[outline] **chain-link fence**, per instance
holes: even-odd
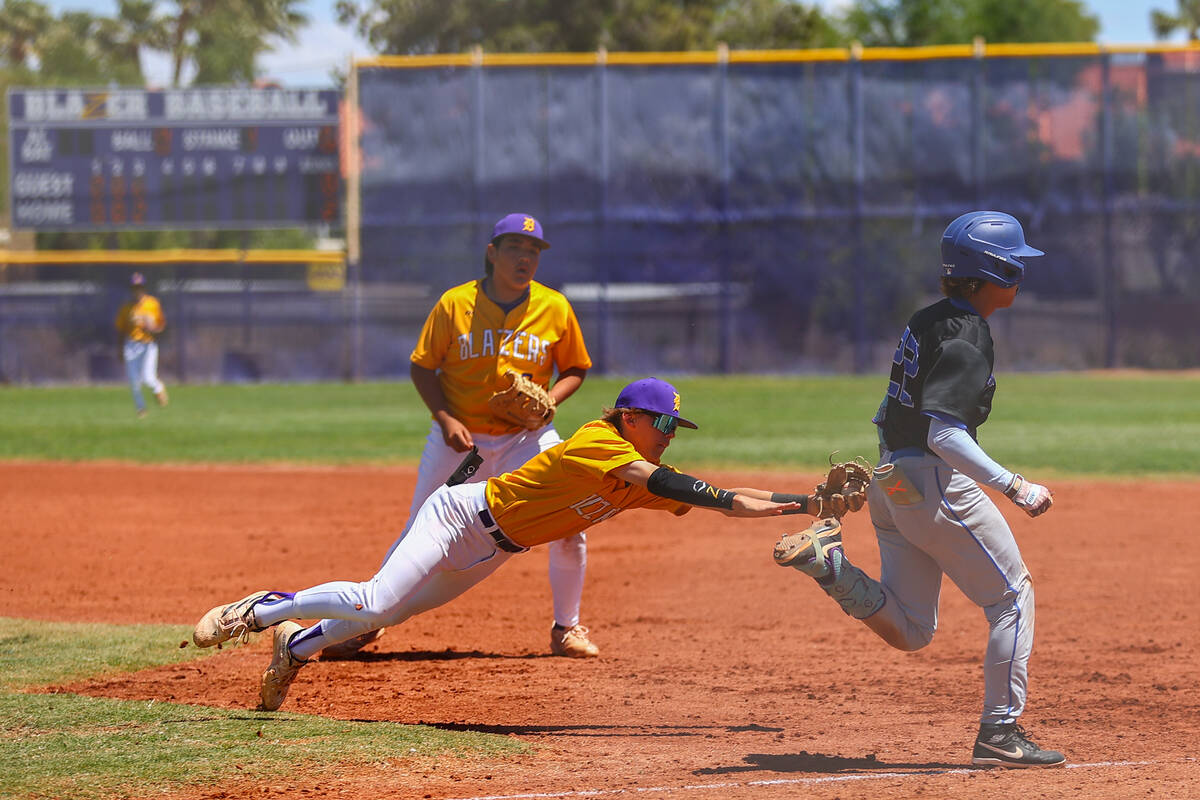
[[[178,266],[161,273],[167,313],[181,319],[164,342],[163,373],[188,380],[403,378],[420,324],[436,297],[450,286],[482,276],[482,254],[494,220],[516,210],[538,216],[553,247],[543,255],[537,279],[565,292],[576,308],[598,369],[612,373],[881,372],[909,313],[937,295],[940,231],[964,210],[1007,210],[1023,221],[1028,241],[1048,254],[1032,262],[1018,303],[992,318],[1000,369],[1177,368],[1200,364],[1200,275],[1193,261],[1200,229],[1200,50],[1183,47],[1104,49],[1093,46],[993,46],[889,50],[657,55],[383,58],[360,63],[357,72],[362,155],[360,220],[348,232],[362,243],[343,290],[323,292],[242,266],[219,288],[206,265]],[[44,270],[33,289],[16,290],[11,268],[0,288],[0,371],[11,381],[79,380],[107,373],[80,355],[107,333],[127,268],[79,280],[81,295],[54,294]]]

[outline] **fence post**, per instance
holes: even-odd
[[[477,225],[486,225],[487,221],[483,217],[483,193],[482,189],[485,178],[484,159],[485,142],[484,85],[483,52],[482,46],[474,45],[471,49],[472,76],[473,140],[472,166],[473,170],[473,211]]]
[[[242,231],[242,248],[239,252],[239,259],[238,264],[242,287],[241,297],[242,301],[242,348],[248,354],[252,342],[253,310],[252,280],[248,272],[246,261],[246,250],[248,243],[248,231]]]
[[[345,268],[352,292],[351,318],[348,333],[350,340],[350,355],[349,376],[352,382],[361,381],[363,372],[363,340],[361,256],[361,170],[359,128],[360,115],[359,74],[355,61],[351,56],[346,91],[346,113],[343,122],[343,169],[345,177],[346,200],[345,204],[346,260]]]
[[[595,364],[598,373],[606,375],[609,367],[608,351],[609,311],[608,296],[612,258],[604,253],[610,245],[608,229],[609,150],[608,88],[607,75],[607,50],[603,46],[598,49],[596,63],[597,89],[597,108],[599,183],[598,209],[596,231],[598,241],[593,253],[599,255],[600,261],[598,272],[599,282],[596,305],[598,337]]]
[[[190,339],[189,332],[189,310],[188,293],[186,289],[186,281],[179,276],[180,265],[172,264],[169,269],[174,285],[175,310],[174,315],[178,317],[177,329],[175,333],[175,348],[177,359],[178,379],[180,383],[187,383],[188,379],[187,358],[187,344]]]
[[[866,250],[863,238],[865,165],[864,160],[864,108],[862,84],[862,44],[856,41],[851,44],[849,64],[850,118],[853,165],[853,207],[851,215],[851,229],[854,255],[851,270],[853,293],[853,373],[865,372],[868,362],[868,349],[866,323],[864,272],[864,254]]]
[[[984,183],[983,108],[984,71],[986,50],[984,37],[976,36],[973,41],[973,52],[974,66],[971,85],[971,106],[970,123],[972,179],[974,186],[975,208],[983,208]]]
[[[1101,50],[1101,92],[1100,137],[1102,161],[1102,231],[1103,245],[1101,286],[1105,323],[1105,366],[1110,369],[1117,366],[1118,321],[1117,312],[1117,300],[1118,290],[1115,261],[1113,253],[1113,145],[1112,127],[1113,123],[1111,72],[1111,54]]]
[[[719,155],[718,244],[717,251],[720,287],[719,302],[718,371],[725,374],[732,372],[731,360],[733,328],[732,287],[730,277],[729,249],[728,237],[730,232],[729,215],[730,164],[729,141],[728,78],[729,47],[723,42],[718,44],[716,69],[717,85],[717,131]]]

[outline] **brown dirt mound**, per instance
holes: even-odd
[[[272,793],[311,796],[448,798],[614,796],[630,794],[690,798],[874,797],[1200,797],[1200,771],[1190,749],[1200,731],[1200,613],[1194,600],[1195,575],[1200,574],[1200,482],[1158,482],[1138,488],[1149,511],[1129,519],[1129,499],[1118,484],[1057,483],[1054,511],[1036,520],[1008,515],[1037,582],[1038,620],[1026,724],[1039,742],[1067,752],[1074,768],[1015,772],[965,769],[978,713],[986,626],[982,613],[946,582],[939,634],[926,650],[908,655],[890,649],[840,611],[803,575],[773,566],[769,552],[779,533],[808,519],[742,521],[699,510],[678,521],[653,512],[630,512],[591,530],[584,616],[603,652],[599,660],[575,661],[547,656],[550,602],[544,549],[520,556],[465,596],[387,633],[357,660],[314,664],[301,671],[284,709],[348,719],[420,723],[516,736],[535,745],[532,754],[504,759],[393,760],[352,774],[298,772],[267,785],[233,775],[219,786],[187,792],[187,797],[240,798]],[[408,469],[287,469],[0,464],[0,615],[51,620],[192,623],[210,607],[263,587],[293,590],[330,579],[369,577],[406,515],[414,474]],[[268,658],[265,636],[248,647],[229,648],[209,659],[66,687],[92,695],[250,708],[256,703],[257,681]],[[868,571],[879,566],[868,521],[862,513],[847,519],[847,550]],[[817,475],[711,474],[717,484],[804,489]]]

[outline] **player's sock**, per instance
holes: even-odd
[[[829,550],[828,561],[831,567],[830,574],[816,580],[825,592],[838,603],[846,614],[857,619],[863,619],[877,612],[886,603],[886,596],[881,585],[847,560],[841,546]]]
[[[837,582],[845,568],[849,563],[844,554],[843,548],[839,546],[828,551],[828,555],[827,562],[830,568],[830,572],[826,576],[814,579],[823,587],[827,587]]]

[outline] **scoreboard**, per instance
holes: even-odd
[[[280,228],[339,223],[341,216],[341,182],[338,127],[340,93],[334,90],[210,88],[167,90],[9,89],[10,210],[13,228],[42,231],[225,228]]]

